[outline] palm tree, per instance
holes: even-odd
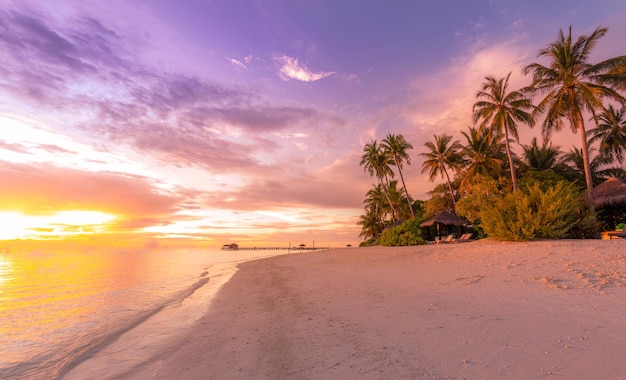
[[[465,187],[470,179],[475,176],[480,174],[495,177],[499,176],[502,171],[502,167],[504,154],[503,149],[504,144],[501,141],[493,139],[489,130],[483,127],[469,127],[467,132],[463,131],[461,132],[465,137],[467,141],[467,145],[463,146],[460,153],[462,158],[461,164],[465,171],[460,186]]]
[[[607,179],[612,176],[623,177],[626,173],[621,167],[608,167],[613,161],[610,157],[598,154],[600,155],[594,155],[589,164],[591,171],[593,184],[596,185],[603,183]],[[563,157],[563,162],[566,167],[567,171],[563,173],[565,177],[583,187],[585,186],[586,182],[584,167],[584,157],[581,149],[574,147]],[[589,148],[589,153],[591,156],[595,152],[595,148]]]
[[[522,145],[524,162],[528,168],[538,171],[552,170],[557,172],[560,165],[559,159],[562,154],[560,147],[554,146],[547,139],[543,139],[542,146],[538,145],[536,136],[531,141],[531,145]]]
[[[508,84],[511,72],[505,78],[497,79],[492,76],[484,77],[486,81],[476,96],[480,100],[475,103],[473,107],[473,121],[476,123],[482,120],[481,126],[487,127],[490,131],[492,136],[496,137],[500,136],[504,133],[505,146],[508,159],[511,176],[513,191],[517,191],[517,181],[509,141],[509,133],[519,144],[519,137],[516,123],[521,122],[530,124],[532,120],[532,115],[527,111],[532,111],[533,106],[530,100],[520,91],[507,92]]]
[[[462,148],[461,144],[457,141],[451,142],[452,136],[444,134],[442,135],[433,135],[435,142],[427,142],[423,145],[430,151],[419,154],[426,158],[422,165],[421,173],[429,172],[429,181],[433,181],[438,175],[447,180],[450,196],[452,200],[453,208],[456,208],[455,199],[449,174],[447,168],[454,168],[460,161],[459,152]]]
[[[367,240],[371,237],[375,239],[378,238],[384,229],[384,225],[379,221],[378,216],[374,210],[366,210],[365,214],[360,216],[359,220],[356,224],[361,226],[361,231],[358,237],[363,237]]]
[[[617,160],[621,165],[624,161],[624,152],[626,149],[626,107],[617,110],[610,104],[609,107],[604,109],[598,116],[598,124],[597,128],[590,130],[591,137],[590,142],[600,141],[599,150],[601,154]]]
[[[411,200],[403,176],[402,169],[404,161],[405,162],[410,165],[411,159],[407,152],[408,149],[413,149],[412,145],[406,141],[402,134],[396,135],[389,133],[381,144],[386,151],[388,155],[393,161],[398,170],[406,196],[412,219],[414,215],[411,205]]]
[[[589,155],[589,151],[583,113],[590,112],[595,120],[597,120],[596,112],[602,105],[603,98],[612,99],[624,104],[626,99],[617,91],[626,87],[626,56],[611,58],[595,64],[589,62],[591,52],[599,39],[606,34],[607,28],[597,28],[588,36],[582,35],[576,41],[572,40],[571,26],[566,37],[561,29],[555,41],[540,51],[538,57],[545,57],[549,59],[549,65],[545,66],[538,63],[532,63],[523,69],[524,74],[532,74],[533,81],[528,91],[544,96],[533,112],[533,118],[545,113],[542,129],[544,135],[549,136],[553,130],[560,131],[563,127],[563,119],[567,120],[573,132],[580,132],[582,153],[586,185],[590,197],[593,186]]]
[[[398,220],[405,220],[411,217],[412,212],[412,208],[410,204],[410,200],[403,194],[405,194],[402,190],[398,188],[398,180],[391,180],[389,183],[388,192],[390,201],[396,210],[398,214]]]
[[[382,184],[378,184],[373,186],[366,194],[366,199],[364,200],[365,208],[366,210],[370,210],[375,213],[382,224],[384,224],[387,215],[390,210],[390,206],[386,192]]]
[[[380,184],[386,189],[388,188],[389,178],[394,176],[394,172],[391,168],[392,163],[383,148],[376,140],[372,140],[371,142],[365,145],[363,154],[359,165],[364,167],[364,171],[366,171],[372,176],[376,176]],[[389,199],[389,195],[387,191],[384,191],[385,195],[392,210],[392,218],[395,218],[396,213],[390,200]]]

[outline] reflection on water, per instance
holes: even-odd
[[[13,271],[11,260],[4,254],[0,254],[0,310],[2,310],[5,298],[4,294],[5,290],[4,289],[11,286],[10,282],[14,277],[12,273]]]
[[[48,351],[53,351],[59,341],[70,335],[77,337],[84,333],[78,328],[92,323],[90,316],[94,315],[101,306],[97,296],[102,289],[109,255],[52,254],[36,252],[31,254],[13,253],[9,262],[4,256],[4,262],[10,263],[10,273],[4,282],[2,295],[3,301],[0,307],[0,335],[4,337],[2,347],[7,345],[8,349],[2,351],[1,366],[9,366],[32,360],[34,355],[50,355]]]
[[[213,259],[208,251],[178,251],[90,252],[65,250],[53,252],[44,250],[18,251],[13,250],[9,253],[0,253],[0,370],[0,378],[50,378],[59,374],[63,366],[82,355],[107,337],[133,323],[143,315],[157,309],[197,281]]]

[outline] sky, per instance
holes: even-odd
[[[0,239],[85,239],[90,237],[157,242],[163,239],[200,242],[215,246],[236,242],[243,246],[292,245],[342,246],[358,244],[360,228],[356,225],[366,193],[375,181],[358,165],[364,145],[374,139],[381,140],[389,133],[402,134],[413,147],[404,174],[412,198],[425,199],[436,183],[421,173],[423,145],[435,134],[447,133],[462,141],[461,131],[471,125],[471,108],[485,76],[511,76],[511,89],[520,88],[531,81],[520,72],[523,65],[541,61],[536,54],[571,25],[575,37],[601,26],[610,29],[594,50],[592,61],[626,54],[626,2],[619,0],[468,1],[268,0],[144,0],[124,1],[54,0],[0,0]],[[566,130],[553,135],[553,142],[566,149],[579,144],[578,136]],[[520,127],[521,144],[527,144],[538,131]]]

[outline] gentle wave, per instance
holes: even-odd
[[[125,332],[140,324],[164,308],[179,303],[209,281],[207,267],[220,259],[208,256],[217,252],[179,251],[154,253],[136,252],[90,254],[59,252],[28,254],[3,254],[0,258],[5,272],[10,271],[9,275],[2,277],[2,289],[0,293],[3,299],[0,309],[0,332],[3,337],[0,347],[0,379],[47,379],[60,377],[79,362],[91,356]]]
[[[102,349],[117,339],[123,334],[139,325],[165,308],[181,302],[192,294],[198,289],[208,283],[209,278],[202,278],[188,288],[181,291],[171,299],[166,301],[162,305],[139,316],[124,327],[106,334],[100,340],[93,340],[87,345],[81,349],[76,351],[65,361],[60,364],[57,373],[52,374],[53,377],[61,377],[73,368],[80,363],[96,354]]]
[[[160,249],[152,251],[122,252],[45,252],[0,254],[0,296],[3,300],[0,308],[0,379],[25,379],[85,378],[94,375],[89,363],[105,361],[120,354],[111,351],[110,347],[126,339],[122,360],[118,373],[127,365],[129,372],[135,366],[150,362],[152,358],[143,356],[164,354],[158,349],[166,349],[167,339],[180,333],[182,324],[190,324],[207,310],[207,303],[213,288],[229,278],[237,263],[285,253],[263,251],[234,253],[215,250],[172,250]],[[159,321],[154,330],[145,330],[145,325],[155,318]],[[147,347],[133,350],[139,340]],[[192,307],[182,308],[178,306],[190,302]],[[195,294],[202,288],[202,298]]]

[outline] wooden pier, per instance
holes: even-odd
[[[328,247],[235,247],[237,248],[231,247],[222,247],[222,250],[229,251],[246,251],[269,250],[275,250],[298,251],[313,251],[328,250],[332,248]]]

